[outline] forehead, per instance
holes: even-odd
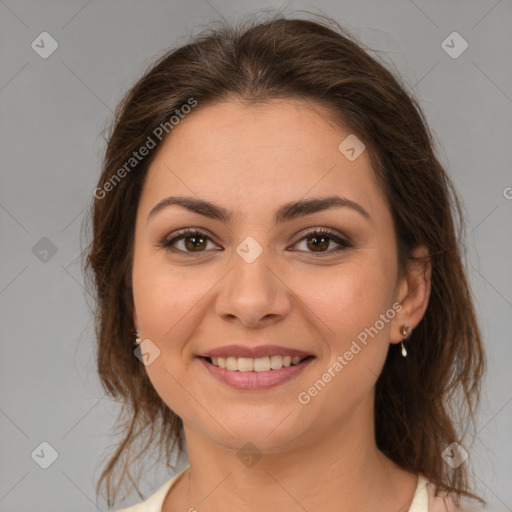
[[[310,101],[288,99],[271,101],[256,105],[230,100],[204,106],[200,104],[177,124],[163,142],[148,172],[141,201],[141,208],[151,208],[149,202],[155,202],[172,193],[178,192],[216,200],[220,203],[223,198],[238,202],[240,207],[250,205],[254,208],[287,200],[295,200],[312,195],[318,196],[338,193],[358,202],[364,202],[369,210],[387,207],[378,188],[367,151],[363,151],[356,159],[350,160],[338,147],[349,137],[354,137],[349,130],[333,122],[326,107]]]

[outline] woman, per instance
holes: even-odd
[[[421,109],[402,84],[333,20],[311,21],[278,18],[210,31],[160,58],[128,93],[118,108],[92,210],[93,239],[85,262],[97,294],[98,371],[105,390],[124,404],[124,437],[102,474],[110,507],[126,475],[135,486],[129,463],[152,446],[165,447],[166,463],[186,446],[189,466],[130,511],[218,510],[401,511],[472,509],[469,500],[484,501],[471,491],[462,431],[473,424],[486,362],[459,246],[460,206],[450,181],[434,153],[432,138]],[[146,436],[146,444],[130,459],[131,448]],[[117,482],[112,481],[117,467],[122,472]]]

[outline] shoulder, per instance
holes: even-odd
[[[504,512],[506,509],[490,504],[485,506],[479,502],[462,496],[457,507],[455,496],[454,494],[439,491],[436,497],[436,486],[427,480],[426,487],[428,499],[428,512]]]
[[[166,482],[144,501],[129,507],[115,511],[116,512],[161,512],[164,501],[171,488],[176,482],[189,468],[188,466]]]

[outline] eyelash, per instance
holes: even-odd
[[[321,257],[339,253],[341,251],[347,248],[351,248],[352,244],[346,239],[339,236],[334,232],[325,228],[318,228],[304,234],[294,245],[308,238],[315,236],[327,238],[340,245],[333,250],[315,253],[314,251],[303,251],[320,256]],[[176,242],[189,237],[202,237],[208,241],[212,241],[210,237],[204,232],[196,228],[186,228],[175,233],[175,235],[171,238],[165,238],[160,241],[159,245],[169,251],[174,252],[178,252],[183,254],[192,255],[196,254],[199,255],[207,251],[205,250],[195,253],[192,251],[185,251],[172,247]]]

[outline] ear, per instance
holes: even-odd
[[[390,337],[390,343],[399,343],[404,339],[400,328],[407,323],[412,330],[419,324],[424,315],[427,308],[430,296],[431,284],[431,262],[429,252],[426,246],[421,245],[412,251],[413,260],[408,263],[406,268],[397,285],[397,292],[395,296],[395,300],[402,305],[402,309],[398,312],[392,321]]]

